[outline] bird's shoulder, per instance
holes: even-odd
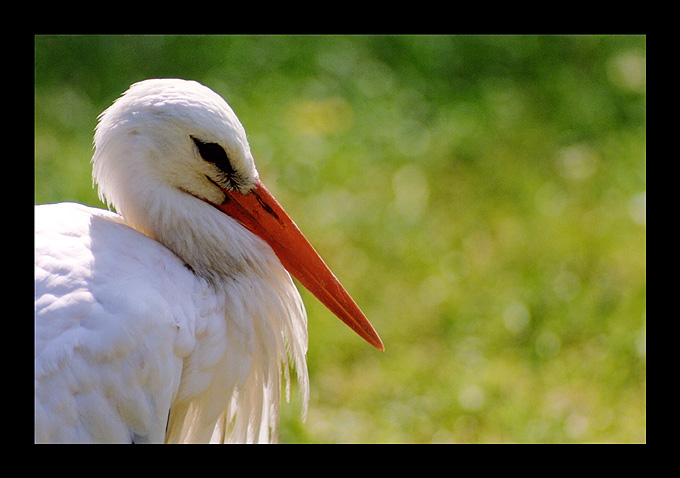
[[[141,332],[148,328],[179,327],[192,328],[195,321],[196,305],[191,299],[201,295],[197,290],[203,286],[177,256],[155,240],[144,235],[126,225],[121,217],[111,212],[75,204],[63,203],[36,207],[35,267],[36,323],[37,328],[50,321],[49,327],[53,332],[74,327],[88,327],[92,330],[98,330],[91,321]]]
[[[35,207],[35,334],[36,422],[40,422],[41,411],[62,421],[55,429],[76,434],[62,438],[66,441],[82,441],[97,440],[98,435],[122,442],[130,434],[148,438],[150,433],[163,434],[168,408],[179,386],[183,359],[192,352],[195,342],[196,307],[191,298],[199,285],[193,275],[174,254],[159,243],[127,226],[119,215],[75,204],[60,204]],[[82,410],[92,410],[85,415],[96,418],[84,427],[79,423],[83,416]],[[51,440],[49,423],[41,428]]]

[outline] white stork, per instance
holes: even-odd
[[[228,104],[216,93],[197,82],[173,79],[139,81],[99,117],[94,140],[93,175],[101,197],[120,214],[71,203],[35,206],[35,442],[269,442],[277,439],[282,374],[289,390],[289,364],[296,369],[305,417],[309,388],[305,356],[307,348],[307,318],[301,298],[288,272],[364,339],[383,351],[382,342],[360,309],[259,179],[243,127]]]

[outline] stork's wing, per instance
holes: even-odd
[[[35,210],[35,442],[160,442],[164,440],[169,410],[180,383],[183,357],[193,348],[193,337],[191,311],[176,300],[187,292],[181,289],[193,276],[172,253],[155,241],[122,224],[120,217],[112,213],[75,204],[38,205]]]

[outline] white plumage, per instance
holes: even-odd
[[[181,80],[149,80],[135,84],[101,116],[95,136],[93,174],[101,196],[121,214],[70,203],[35,206],[35,442],[276,442],[282,374],[289,384],[289,366],[296,369],[305,415],[309,389],[305,355],[307,348],[306,316],[301,298],[284,266],[356,332],[380,349],[383,344],[358,308],[261,183],[242,126],[223,98],[198,83]]]

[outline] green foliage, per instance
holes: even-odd
[[[95,118],[133,82],[152,77],[179,77],[199,80],[225,97],[245,125],[261,176],[358,302],[383,338],[387,352],[377,352],[354,335],[304,290],[310,321],[309,363],[312,391],[308,420],[301,424],[297,396],[282,408],[281,442],[646,442],[646,38],[621,36],[176,36],[39,36],[35,38],[35,203],[73,201],[102,206],[91,183],[89,162]]]

